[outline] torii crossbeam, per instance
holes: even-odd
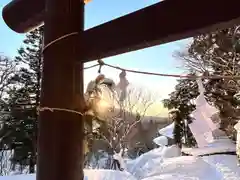
[[[7,25],[13,30],[20,33],[26,32],[39,25],[44,22],[45,29],[44,36],[44,41],[45,45],[60,37],[73,32],[78,32],[78,36],[71,36],[58,42],[46,49],[44,53],[44,60],[43,77],[41,99],[41,106],[74,109],[82,110],[83,94],[83,63],[89,61],[119,54],[189,37],[218,28],[228,27],[236,23],[239,24],[240,13],[239,9],[240,5],[240,0],[234,0],[223,1],[213,0],[167,0],[101,25],[85,31],[83,30],[84,8],[84,3],[79,0],[14,0],[5,7],[3,11],[3,17]],[[39,124],[38,165],[37,180],[78,180],[83,178],[82,163],[83,154],[82,150],[83,132],[83,120],[81,116],[65,112],[57,111],[53,113],[49,112],[41,112]]]

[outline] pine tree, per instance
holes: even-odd
[[[186,125],[192,122],[192,120],[190,116],[191,112],[195,109],[195,106],[192,100],[197,97],[199,93],[198,92],[197,87],[198,89],[196,82],[190,79],[180,79],[182,80],[178,80],[178,84],[175,87],[175,91],[169,94],[170,98],[168,99],[164,99],[163,102],[164,106],[170,110],[172,115],[172,119],[175,123],[174,133],[174,137],[175,143],[181,146],[182,142],[182,138],[186,139],[185,145],[188,146],[194,146],[196,142],[188,126]],[[188,74],[191,75],[195,75],[193,74]],[[187,124],[184,122],[187,121]]]
[[[190,45],[187,49],[187,51],[182,51],[177,53],[177,57],[181,59],[185,68],[187,68],[190,72],[199,73],[207,75],[239,76],[240,64],[240,43],[239,39],[240,35],[240,31],[236,29],[235,27],[204,34],[194,37]],[[230,137],[234,138],[233,126],[239,118],[240,113],[239,108],[240,100],[237,96],[239,92],[239,80],[233,80],[221,78],[222,79],[203,79],[203,83],[206,89],[205,96],[207,100],[211,105],[215,105],[220,111],[221,125],[221,129],[225,131]],[[164,101],[166,107],[170,109],[177,109],[183,119],[188,117],[194,108],[193,99],[197,98],[198,92],[196,82],[193,80],[179,80],[175,88],[175,91],[170,94],[170,98]],[[189,108],[185,113],[180,109],[181,105]]]
[[[18,50],[19,55],[15,58],[18,63],[18,71],[15,75],[11,80],[12,84],[14,88],[8,92],[9,97],[8,100],[10,115],[5,122],[5,127],[8,131],[8,133],[4,143],[11,149],[15,151],[11,160],[14,165],[20,165],[21,169],[24,167],[28,166],[28,173],[35,173],[35,168],[37,151],[36,147],[37,143],[37,130],[38,118],[37,107],[39,106],[40,98],[41,70],[42,72],[42,55],[41,51],[42,45],[42,37],[43,27],[36,29],[26,35],[26,38],[23,42],[25,45]]]
[[[235,26],[226,29],[208,33],[204,34],[194,37],[193,41],[188,49],[187,53],[183,54],[182,58],[187,66],[192,71],[197,71],[201,73],[206,73],[210,75],[240,76],[240,45],[239,41],[240,33],[239,29]],[[234,134],[233,130],[233,126],[239,118],[240,113],[239,108],[240,100],[235,96],[239,93],[240,84],[239,80],[235,79],[234,80],[221,78],[223,79],[215,79],[205,80],[204,82],[206,90],[205,94],[208,101],[216,106],[220,110],[221,124],[221,129],[225,130],[230,137]]]

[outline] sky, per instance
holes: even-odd
[[[180,64],[180,61],[173,57],[174,52],[184,50],[190,42],[190,39],[187,39],[178,41],[140,50],[103,59],[105,63],[107,63],[129,69],[161,73],[174,74],[183,74],[183,70],[179,68]],[[158,2],[160,0],[93,0],[87,4],[85,8],[85,29],[91,28],[98,25],[135,11]],[[172,92],[176,83],[176,79],[174,78],[154,76],[134,74],[128,72],[127,77],[130,83],[138,87],[149,89],[158,95],[159,99],[166,98],[169,93]],[[17,49],[20,47],[25,36],[24,34],[18,34],[9,29],[1,17],[0,20],[0,54],[5,56],[14,57],[17,53]],[[118,70],[105,67],[103,67],[102,72],[106,77],[111,78],[117,81],[119,72]],[[85,70],[84,79],[85,84],[86,84],[98,75],[97,68]],[[0,0],[0,12],[3,8],[11,0]],[[153,111],[158,113],[162,111],[166,114],[166,110],[163,110],[161,106],[156,106]],[[87,66],[97,63],[95,62],[90,62],[85,64]]]

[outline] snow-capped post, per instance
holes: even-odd
[[[113,160],[111,169],[123,171],[125,170],[125,165],[123,157],[123,151],[125,150],[121,149],[119,153],[114,152],[113,156]]]

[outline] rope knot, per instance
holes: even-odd
[[[122,78],[126,77],[126,72],[127,71],[123,70],[122,71],[119,75],[120,78]]]
[[[101,72],[102,67],[104,64],[103,60],[99,59],[98,61],[99,67],[98,73],[102,73]]]

